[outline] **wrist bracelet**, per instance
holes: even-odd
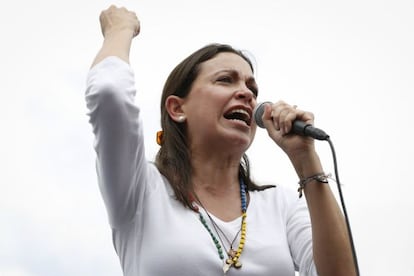
[[[315,181],[322,183],[328,183],[328,179],[329,179],[331,175],[329,174],[321,173],[317,173],[319,174],[316,174],[306,178],[300,180],[298,184],[299,184],[298,193],[299,191],[299,198],[301,198],[303,194],[303,190],[304,190],[306,184],[310,182]]]

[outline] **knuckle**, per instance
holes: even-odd
[[[306,112],[304,113],[312,119],[314,119],[315,116],[313,112]]]

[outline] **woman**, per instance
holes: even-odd
[[[313,115],[282,102],[267,105],[262,119],[270,137],[289,157],[303,186],[304,199],[281,187],[256,185],[250,178],[248,161],[245,153],[254,139],[256,126],[252,119],[252,111],[256,105],[257,87],[249,59],[240,52],[226,45],[214,44],[206,46],[192,54],[173,70],[166,82],[161,101],[161,122],[163,131],[158,134],[160,149],[154,165],[145,159],[143,130],[140,118],[140,110],[134,103],[135,90],[133,73],[129,65],[129,53],[132,40],[139,33],[140,24],[135,14],[125,9],[112,6],[100,16],[104,42],[94,61],[88,77],[86,99],[90,114],[90,119],[96,138],[97,166],[100,188],[106,205],[113,234],[113,242],[125,275],[141,275],[145,276],[168,275],[192,276],[197,275],[294,275],[295,268],[303,275],[354,275],[352,256],[343,216],[328,185],[312,139],[289,134],[293,119],[313,123]]]

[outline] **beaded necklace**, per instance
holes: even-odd
[[[217,249],[218,254],[220,259],[224,261],[224,257],[222,244],[228,256],[224,263],[223,269],[224,275],[232,266],[238,269],[241,268],[242,264],[239,259],[243,251],[246,239],[247,223],[246,224],[247,212],[247,206],[246,187],[242,178],[241,177],[239,181],[240,185],[241,207],[242,215],[241,222],[241,226],[235,237],[231,243],[222,230],[218,226],[211,217],[200,201],[194,193],[194,195],[197,200],[206,213],[210,220],[217,234],[218,238],[217,239],[195,202],[194,198],[190,194],[190,198],[192,209],[199,214],[199,218],[201,222],[210,235]],[[230,249],[227,251],[222,240],[220,235],[217,230],[219,230],[230,244]],[[237,250],[232,249],[233,244],[239,233],[241,234],[239,244]]]
[[[234,251],[233,246],[233,245],[235,241],[239,235],[241,231],[241,226],[235,235],[232,241],[230,241],[230,240],[221,228],[216,223],[208,212],[206,212],[206,213],[210,220],[223,246],[226,252]],[[229,249],[228,251],[221,237],[224,237],[227,242],[229,245]],[[204,210],[204,207],[203,208]]]

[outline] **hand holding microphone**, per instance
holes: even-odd
[[[313,127],[312,125],[300,120],[295,120],[292,122],[292,126],[290,132],[291,133],[297,134],[303,136],[308,136],[318,140],[327,140],[330,136],[323,131],[323,130]],[[267,102],[258,103],[255,108],[253,112],[253,117],[257,125],[262,128],[265,128],[262,117],[265,111],[266,105],[272,105],[272,103],[267,101]]]
[[[265,125],[263,121],[263,117],[267,105],[271,105],[273,109],[280,107],[277,112],[278,114],[278,118],[271,117],[274,125],[274,129],[268,128],[269,135],[276,141],[280,143],[284,134],[289,134],[291,133],[303,136],[308,136],[320,140],[327,140],[331,148],[334,162],[336,182],[347,229],[356,275],[360,275],[358,261],[354,245],[351,228],[344,200],[338,174],[336,155],[333,145],[328,134],[326,134],[323,130],[316,128],[302,120],[307,115],[306,112],[293,112],[292,107],[282,102],[276,103],[277,107],[276,107],[270,102],[261,102],[263,103],[258,103],[253,111],[253,117],[258,127],[265,128]],[[313,169],[319,167],[319,171],[323,171],[319,158],[315,158],[305,159],[301,157],[297,158],[290,158],[293,164],[299,177],[303,176],[312,175],[302,169],[307,168]],[[286,119],[290,115],[293,120],[292,125],[288,133],[281,129],[285,126],[280,126],[278,120],[282,116]],[[307,116],[309,121],[313,120],[313,116]],[[280,134],[278,130],[282,130],[282,134]],[[298,137],[290,137],[292,139]],[[309,165],[314,162],[312,166]]]

